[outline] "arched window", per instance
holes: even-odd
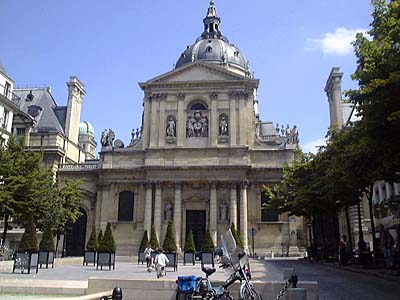
[[[262,191],[261,194],[261,221],[264,222],[275,222],[279,221],[279,217],[278,213],[274,210],[273,209],[264,207],[264,204],[266,204],[270,202],[270,199],[265,191]]]
[[[196,102],[198,103],[195,103],[190,106],[190,110],[207,110],[207,108],[204,104],[200,103]]]
[[[133,221],[133,217],[134,199],[134,193],[131,191],[123,191],[119,193],[118,218],[118,221]]]

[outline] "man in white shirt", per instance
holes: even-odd
[[[147,266],[147,268],[151,267],[152,263],[151,254],[153,251],[150,244],[149,243],[147,247],[144,251],[144,255],[146,260]]]
[[[165,268],[168,263],[169,263],[169,259],[167,257],[163,252],[163,249],[160,247],[158,251],[160,253],[156,256],[155,261],[157,273],[157,278],[163,277],[166,273]]]

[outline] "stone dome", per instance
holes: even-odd
[[[184,65],[192,62],[199,61],[218,64],[222,65],[228,69],[244,76],[250,77],[250,72],[249,63],[241,51],[234,45],[229,43],[228,39],[224,36],[222,34],[219,29],[220,19],[217,14],[216,9],[214,5],[214,1],[211,1],[208,10],[207,15],[203,20],[204,26],[204,30],[200,37],[196,41],[193,45],[187,47],[180,56],[175,66],[176,69]]]
[[[94,128],[92,124],[86,121],[79,123],[79,135],[90,135],[94,137],[95,133]]]

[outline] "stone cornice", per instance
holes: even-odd
[[[259,79],[247,79],[245,80],[226,80],[204,81],[188,81],[166,82],[151,82],[139,83],[140,87],[144,90],[155,89],[180,89],[185,88],[183,89],[200,88],[215,88],[220,89],[221,87],[244,86],[248,88],[258,88],[259,84]]]

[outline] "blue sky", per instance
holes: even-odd
[[[84,100],[81,117],[94,125],[98,142],[102,129],[113,128],[117,138],[129,144],[131,128],[140,127],[143,95],[137,83],[142,82],[171,70],[181,52],[201,34],[203,27],[202,21],[209,5],[208,0],[155,0],[145,1],[123,0],[108,1],[102,0],[34,0],[0,0],[2,38],[0,44],[0,58],[9,76],[13,78],[17,86],[51,86],[58,105],[66,105],[67,88],[65,83],[71,75],[75,75],[84,83],[87,94]],[[356,31],[369,29],[371,6],[369,0],[290,0],[282,1],[260,0],[248,1],[226,0],[214,0],[221,20],[221,32],[244,53],[256,78],[261,80],[258,95],[261,119],[299,127],[301,145],[308,152],[324,138],[329,124],[328,102],[324,90],[325,83],[332,67],[340,67],[343,73],[343,89],[357,87],[350,77],[356,66],[356,59],[349,44]]]

